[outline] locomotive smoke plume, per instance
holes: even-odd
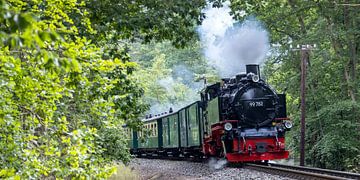
[[[210,65],[216,68],[222,77],[229,77],[245,71],[245,64],[261,64],[263,61],[269,49],[269,40],[267,31],[262,27],[261,23],[252,17],[247,19],[243,22],[236,22],[230,14],[229,2],[226,2],[222,8],[212,8],[211,3],[204,10],[205,18],[198,30],[202,43],[204,46],[204,53]]]
[[[161,103],[156,101],[151,103],[152,105],[147,113],[155,114],[168,111],[170,107],[175,111],[200,99],[198,93],[203,86],[202,82],[194,82],[195,76],[194,72],[192,72],[187,66],[180,64],[182,65],[176,65],[172,67],[172,73],[168,76],[157,81],[160,86],[166,90],[166,96],[168,96],[171,101],[166,101]]]

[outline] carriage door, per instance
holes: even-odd
[[[179,146],[183,147],[187,147],[188,142],[187,141],[187,130],[186,117],[186,113],[185,109],[183,109],[179,111],[179,116],[180,128],[180,132],[181,138],[180,136],[181,145]]]

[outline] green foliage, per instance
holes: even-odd
[[[359,125],[357,121],[360,116],[360,104],[350,101],[341,101],[325,107],[318,111],[317,116],[310,119],[308,124],[309,128],[307,134],[309,139],[316,142],[313,146],[309,148],[310,153],[314,158],[309,157],[308,160],[314,164],[320,164],[324,167],[329,167],[335,169],[339,169],[343,170],[349,167],[358,167],[358,163],[356,161],[352,161],[360,152],[360,143],[357,138],[360,134],[358,130]],[[326,123],[326,127],[322,125]],[[317,138],[312,140],[311,138]]]
[[[134,78],[143,86],[144,92],[144,96],[143,101],[150,105],[151,104],[150,113],[159,113],[168,111],[171,106],[174,110],[185,106],[196,101],[200,98],[198,91],[204,87],[203,82],[199,78],[204,76],[207,77],[209,83],[216,81],[217,77],[214,69],[208,66],[207,62],[202,56],[199,42],[194,41],[191,46],[188,46],[182,49],[177,49],[172,46],[170,42],[157,43],[153,42],[148,45],[144,45],[135,43],[130,47],[132,57],[139,63],[140,67],[134,74]]]
[[[93,2],[89,0],[87,0],[85,9],[89,11],[89,16],[93,22],[92,27],[98,33],[91,35],[91,39],[108,38],[116,42],[119,38],[122,39],[139,40],[143,42],[149,42],[152,40],[160,41],[167,40],[171,40],[175,46],[182,47],[185,45],[192,39],[197,38],[195,28],[196,25],[200,23],[200,17],[201,9],[206,5],[206,0],[190,1],[143,0],[132,1],[128,0],[105,0]],[[113,33],[111,37],[107,36],[109,32]],[[85,30],[83,33],[89,34]]]
[[[109,179],[110,180],[123,180],[132,179],[130,180],[140,179],[141,177],[138,171],[134,169],[124,165],[123,164],[119,164],[117,167],[117,172],[112,175]]]
[[[106,61],[100,59],[101,51],[83,37],[68,38],[73,35],[76,28],[62,26],[56,18],[61,11],[52,11],[51,5],[62,5],[54,1],[48,1],[48,9],[43,13],[53,13],[48,16],[54,17],[53,21],[38,21],[29,13],[19,13],[18,10],[23,10],[24,3],[17,1],[9,5],[4,3],[2,11],[5,23],[1,28],[2,40],[0,55],[1,98],[0,103],[3,108],[0,112],[0,120],[2,127],[0,131],[1,143],[0,149],[2,156],[0,162],[1,178],[16,178],[37,179],[52,176],[62,178],[70,177],[75,178],[105,178],[111,175],[115,170],[106,156],[106,143],[101,144],[99,140],[103,134],[98,132],[114,129],[125,122],[123,113],[119,109],[131,108],[121,104],[115,104],[115,96],[121,96],[125,98],[133,95],[128,91],[112,93],[116,89],[125,89],[129,84],[119,85],[120,81],[126,81],[125,77],[115,76],[110,80],[107,76],[117,69],[125,74],[127,70],[135,65],[115,59]],[[99,116],[105,115],[109,117],[96,126],[94,122],[100,122]],[[97,86],[96,82],[101,82],[103,86]],[[126,149],[122,148],[122,153],[126,155]],[[63,21],[69,21],[64,14]],[[43,26],[47,26],[46,31],[42,30]],[[58,33],[67,33],[60,37]],[[137,111],[129,115],[136,116]],[[114,127],[106,126],[111,123]],[[66,28],[73,29],[67,32]],[[110,93],[106,97],[104,93]],[[120,156],[116,159],[124,158]]]
[[[122,125],[126,124],[133,128],[139,128],[141,123],[138,118],[147,107],[139,100],[144,92],[131,75],[137,67],[136,63],[130,61],[127,47],[120,42],[125,39],[137,40],[142,39],[146,42],[151,39],[161,40],[168,39],[181,46],[194,35],[194,27],[203,2],[185,2],[163,3],[147,1],[122,1],[32,0],[28,1],[14,0],[0,1],[0,104],[1,108],[0,113],[0,178],[29,179],[57,178],[62,179],[105,179],[117,170],[112,161],[122,161],[126,163],[129,159],[129,153],[126,147],[126,136]],[[183,33],[185,38],[178,36]]]

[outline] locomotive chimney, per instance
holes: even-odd
[[[247,65],[246,66],[246,74],[250,73],[254,73],[254,74],[259,76],[260,79],[260,70],[259,65],[255,64],[249,64]]]

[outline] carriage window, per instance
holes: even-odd
[[[147,129],[146,134],[147,136],[151,136],[150,132],[149,134],[150,130],[150,124],[147,124]]]
[[[153,127],[153,136],[157,136],[155,134],[156,131],[155,126],[156,124],[154,122]]]
[[[154,124],[154,129],[155,133],[154,133],[156,137],[157,135],[157,124]]]
[[[154,130],[153,126],[154,128],[153,124],[149,125],[151,126],[150,130],[151,132],[151,136],[154,136]]]

